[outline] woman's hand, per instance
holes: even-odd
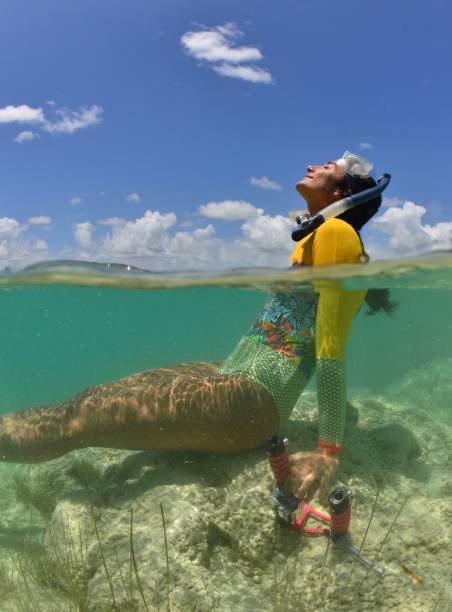
[[[327,494],[327,487],[337,468],[339,461],[339,455],[317,449],[311,452],[300,452],[289,455],[289,473],[285,483],[288,489],[297,497],[307,502],[314,498],[314,500],[320,502],[324,500]]]

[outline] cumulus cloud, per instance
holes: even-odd
[[[247,221],[241,227],[242,235],[234,240],[223,240],[215,237],[215,231],[212,225],[189,232],[177,232],[168,242],[166,254],[166,267],[172,267],[175,263],[180,267],[190,268],[215,269],[245,266],[267,266],[282,267],[287,266],[289,254],[292,246],[288,237],[291,225],[289,220],[279,216],[275,217],[261,214],[255,221]]]
[[[243,35],[234,23],[226,23],[225,25],[216,27],[211,29],[206,29],[194,32],[190,31],[185,33],[181,38],[182,44],[187,54],[199,60],[205,60],[209,62],[219,62],[238,63],[262,60],[263,56],[260,50],[255,47],[233,47],[235,41]]]
[[[203,210],[211,219],[242,220],[240,230],[236,238],[226,239],[218,237],[212,222],[203,227],[183,229],[176,225],[177,219],[175,214],[149,210],[141,217],[131,220],[115,217],[98,220],[98,227],[104,226],[107,233],[93,241],[91,226],[86,229],[91,242],[86,239],[82,245],[84,258],[127,263],[154,270],[211,270],[247,266],[261,266],[286,267],[293,244],[289,238],[294,224],[285,216],[268,214],[245,201],[212,202]],[[426,209],[411,202],[404,202],[403,206],[387,208],[371,225],[370,239],[378,241],[373,245],[365,241],[373,258],[407,256],[449,246],[452,235],[452,223],[441,223],[431,226],[421,222]]]
[[[258,187],[267,190],[275,190],[279,191],[282,190],[282,186],[278,183],[272,180],[265,176],[258,178],[252,176],[250,179],[250,185]]]
[[[136,192],[132,192],[126,196],[126,199],[130,202],[132,202],[137,203],[141,201],[141,199],[140,195]]]
[[[432,226],[422,223],[422,218],[427,211],[425,207],[406,200],[401,207],[395,206],[389,208],[372,222],[372,226],[379,231],[384,233],[389,239],[389,249],[385,249],[386,256],[396,255],[413,255],[431,251],[451,248],[452,240],[452,222],[441,222]]]
[[[102,117],[103,109],[95,104],[88,107],[83,107],[76,111],[72,111],[66,108],[58,109],[54,112],[58,118],[54,121],[45,121],[44,126],[45,131],[54,134],[72,134],[78,130],[97,125],[102,122]]]
[[[279,215],[274,216],[261,214],[256,218],[248,221],[241,226],[245,237],[255,245],[259,250],[272,252],[281,250],[286,251],[291,245],[289,240],[290,234],[293,229],[293,223],[286,217]]]
[[[369,150],[374,149],[374,147],[371,143],[367,142],[361,142],[360,144],[359,142],[359,147],[363,150]]]
[[[26,130],[21,132],[15,137],[14,142],[18,143],[19,144],[30,141],[39,137],[39,136],[40,135],[35,132],[28,130]]]
[[[399,199],[394,197],[392,198],[386,198],[384,197],[382,201],[382,205],[386,207],[389,207],[398,206],[404,203]]]
[[[241,234],[234,240],[225,240],[217,237],[214,226],[210,223],[204,227],[173,232],[177,219],[174,213],[163,214],[158,211],[147,211],[144,216],[131,221],[115,217],[97,221],[102,225],[111,225],[111,230],[98,243],[89,245],[90,251],[85,247],[84,256],[88,258],[96,257],[106,260],[117,260],[155,270],[220,269],[241,266],[286,266],[292,245],[290,238],[292,223],[286,218],[280,215],[274,216],[264,214],[262,210],[252,207],[251,214],[242,211],[237,213],[235,219],[248,217],[241,227]],[[219,216],[220,212],[216,209],[214,218],[225,218]]]
[[[263,83],[268,84],[272,82],[272,77],[269,72],[261,68],[253,66],[239,66],[227,64],[221,64],[217,66],[213,66],[213,69],[218,75],[236,78],[255,83]]]
[[[36,216],[30,217],[27,222],[31,225],[49,225],[51,222],[51,218],[48,216],[40,215],[41,216]]]
[[[238,46],[237,41],[244,35],[234,23],[227,23],[211,28],[201,28],[196,31],[189,31],[182,35],[181,42],[183,49],[189,56],[202,62],[206,62],[218,75],[237,78],[255,83],[264,83],[268,84],[272,82],[272,75],[264,69],[255,67],[252,63],[263,59],[263,54],[257,47],[247,46]]]
[[[255,207],[250,203],[240,200],[227,200],[220,202],[211,202],[198,207],[198,213],[203,216],[212,219],[220,219],[229,221],[246,220],[254,218],[263,213],[263,210]]]
[[[27,105],[23,104],[18,106],[9,105],[2,108],[0,108],[0,123],[41,123],[45,121],[43,112],[41,108],[33,108]]]
[[[33,249],[39,251],[46,251],[48,250],[48,246],[45,240],[39,239],[38,241],[37,239],[33,246]]]
[[[90,246],[92,239],[92,233],[94,229],[93,225],[89,222],[80,222],[82,223],[77,223],[73,225],[74,233],[74,237],[76,241],[80,246],[85,247]]]
[[[7,217],[2,217],[0,220],[0,239],[11,238],[17,238],[19,234],[24,230],[20,225],[15,219]]]
[[[204,212],[212,219],[241,220],[240,231],[235,238],[224,239],[217,236],[213,222],[203,227],[182,229],[182,224],[176,227],[177,219],[176,214],[148,210],[140,217],[130,220],[119,217],[104,218],[97,221],[97,231],[91,222],[75,223],[73,229],[75,242],[79,245],[79,253],[74,249],[67,253],[49,254],[47,243],[32,236],[27,240],[27,229],[39,226],[45,229],[50,223],[50,217],[43,215],[29,218],[26,226],[9,217],[0,218],[0,265],[22,266],[33,261],[70,255],[77,258],[120,262],[155,270],[211,270],[245,266],[287,267],[288,256],[294,245],[289,238],[294,225],[286,216],[265,214],[263,210],[243,201],[226,201],[206,203]],[[365,240],[368,250],[373,257],[413,256],[419,253],[437,249],[450,248],[452,236],[452,222],[443,222],[432,225],[422,222],[427,208],[406,200],[401,206],[392,206],[385,209],[382,214],[370,223],[369,238],[378,240],[373,245]]]
[[[212,224],[209,224],[209,225],[203,228],[198,228],[193,231],[193,236],[196,238],[205,238],[213,236],[215,234],[215,230]]]
[[[180,228],[189,228],[193,227],[193,222],[190,220],[187,220],[180,222],[179,225]]]
[[[72,205],[76,205],[81,203],[82,201],[81,197],[75,196],[70,199],[70,204]]]
[[[175,213],[170,213],[162,214],[157,211],[146,211],[144,216],[133,221],[126,221],[122,223],[113,224],[111,231],[105,238],[102,245],[102,249],[109,254],[121,254],[149,255],[163,251],[168,244],[169,237],[166,231],[175,224],[177,219]]]
[[[52,107],[47,111],[51,114],[50,118],[44,114],[43,108],[35,108],[23,104],[18,106],[8,105],[0,109],[0,124],[15,123],[33,125],[36,129],[53,134],[72,134],[81,129],[97,125],[102,122],[102,116],[103,110],[100,106],[95,105],[80,107],[76,110],[72,110],[67,108],[56,108]],[[19,133],[13,141],[20,144],[37,138],[39,135],[36,131],[26,130]]]
[[[20,224],[15,218],[4,217],[0,219],[0,267],[11,267],[15,269],[20,268],[40,260],[48,258],[47,246],[44,240],[35,240],[30,244],[30,238],[27,237],[27,230],[33,223],[25,225]]]
[[[126,221],[125,219],[117,217],[109,217],[111,218],[99,219],[97,222],[98,225],[102,225],[109,226],[119,225],[125,223]]]
[[[25,227],[20,225],[17,220],[7,217],[2,217],[0,220],[0,260],[4,260],[19,259],[28,255],[27,245],[25,241],[19,239],[21,233],[25,231]]]

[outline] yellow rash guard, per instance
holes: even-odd
[[[315,369],[317,369],[317,389],[320,419],[319,426],[319,440],[333,445],[342,444],[344,431],[346,402],[344,361],[346,341],[352,321],[364,298],[365,291],[342,291],[336,282],[315,283],[315,292],[299,291],[270,293],[259,316],[220,369],[220,373],[229,374],[238,373],[251,378],[265,387],[273,397],[281,420],[281,426],[284,427],[297,400]],[[342,263],[358,263],[363,254],[363,247],[359,236],[349,224],[339,219],[330,219],[313,233],[297,244],[290,258],[293,266],[318,266]]]

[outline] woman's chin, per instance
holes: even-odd
[[[301,197],[305,197],[305,194],[309,192],[309,187],[305,184],[304,180],[300,180],[302,181],[297,182],[295,186],[296,190],[299,194]]]

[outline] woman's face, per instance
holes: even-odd
[[[332,160],[322,165],[308,165],[306,169],[307,173],[296,185],[296,189],[301,196],[306,200],[311,214],[315,214],[341,197],[341,195],[338,189],[338,185],[345,175],[345,169]]]

